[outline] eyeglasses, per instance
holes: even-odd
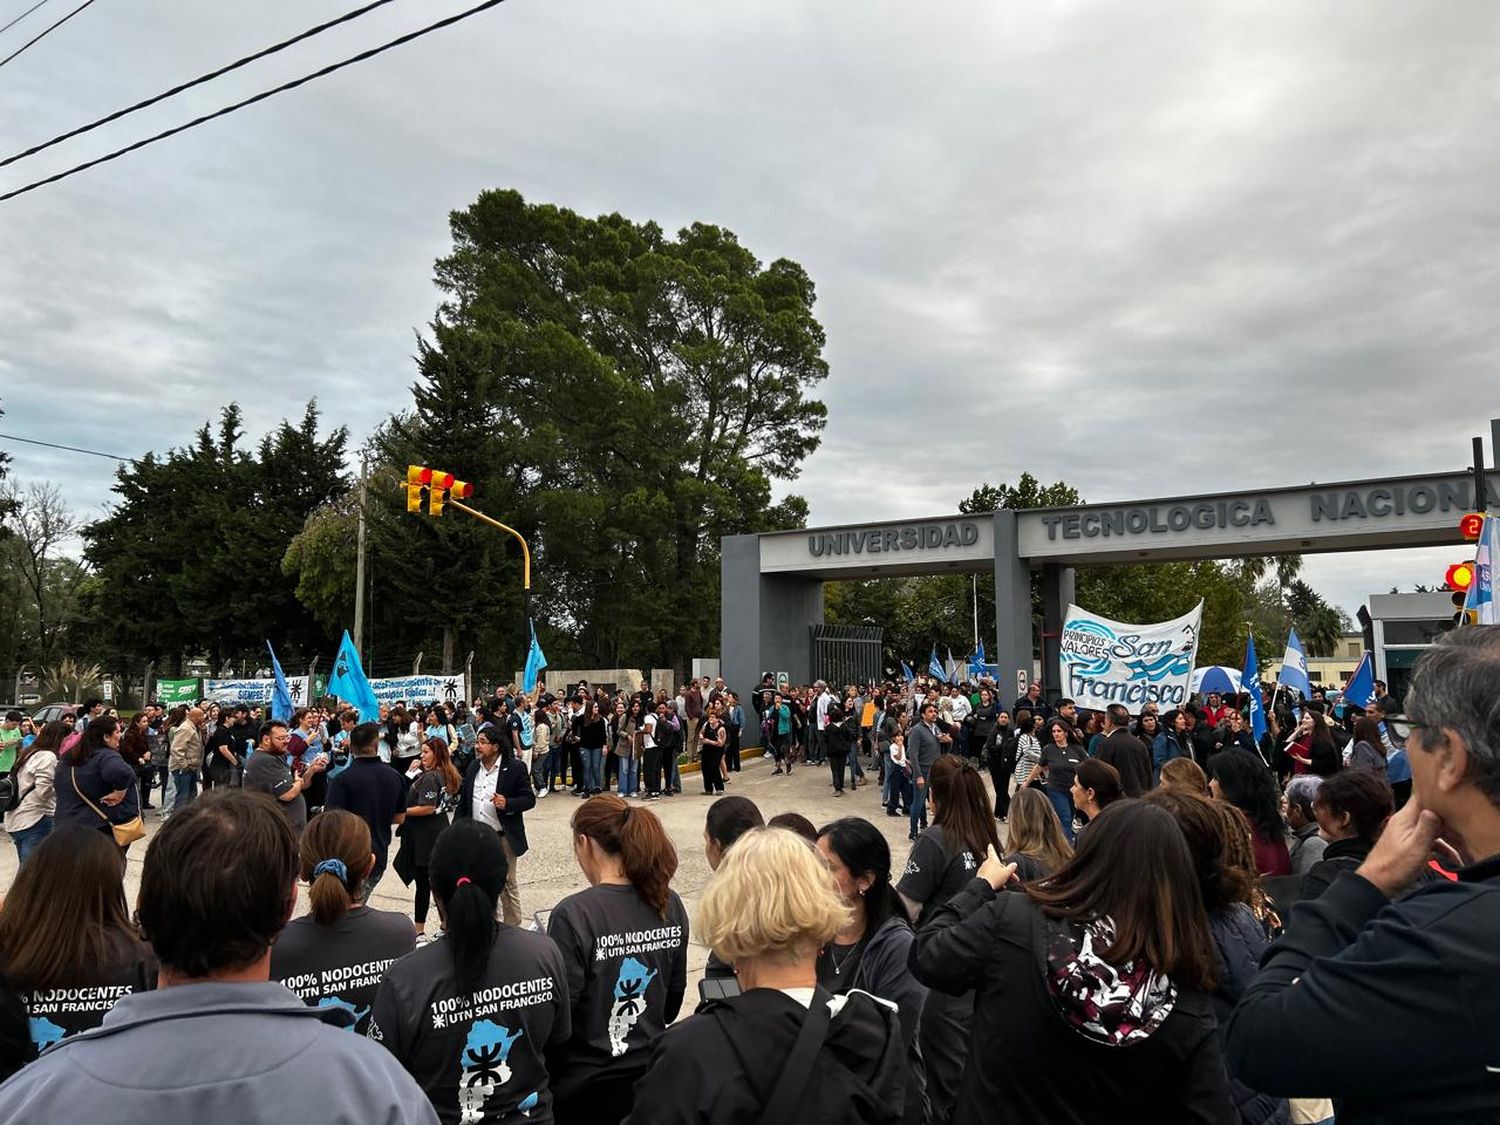
[[[1414,731],[1420,729],[1427,729],[1428,725],[1413,721],[1404,715],[1387,715],[1384,720],[1386,727],[1392,737],[1404,741],[1409,740],[1412,736]]]

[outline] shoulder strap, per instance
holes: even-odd
[[[73,787],[80,798],[102,819],[108,824],[113,824],[102,810],[84,795],[78,785],[76,779],[76,767],[70,767],[70,777]]]
[[[794,1119],[793,1110],[798,1105],[827,1036],[831,1019],[828,1004],[829,994],[821,988],[817,988],[788,1060],[784,1065],[779,1079],[759,1119],[759,1125],[774,1125]]]

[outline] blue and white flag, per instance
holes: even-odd
[[[530,635],[530,643],[526,663],[523,674],[523,691],[528,695],[534,691],[541,673],[547,666],[547,661],[537,639],[533,621],[529,621]]]
[[[915,673],[911,666],[905,661],[900,662],[904,680],[909,684],[915,680]]]
[[[1249,700],[1249,714],[1252,732],[1258,743],[1267,731],[1267,724],[1259,681],[1259,664],[1252,633],[1247,639],[1247,646],[1244,665],[1241,676],[1241,685]]]
[[[945,670],[940,662],[934,645],[931,651],[928,670],[928,674],[936,678],[940,681],[946,681],[947,676]]]
[[[379,721],[379,703],[371,685],[363,670],[359,655],[354,646],[347,630],[345,629],[328,683],[328,691],[347,703],[359,713],[362,722]]]
[[[1279,684],[1296,689],[1305,700],[1311,698],[1311,687],[1304,649],[1294,629],[1291,629],[1278,678]]]
[[[1362,709],[1367,708],[1374,693],[1374,681],[1372,653],[1366,651],[1353,675],[1345,686],[1343,699],[1345,703]]]
[[[1476,549],[1474,579],[1467,593],[1464,605],[1465,615],[1472,611],[1475,615],[1475,623],[1483,625],[1500,624],[1500,602],[1497,597],[1495,566],[1500,562],[1500,517],[1487,514]]]
[[[983,644],[980,642],[974,654],[969,659],[969,675],[976,678],[983,676],[986,672],[985,663],[985,653]]]
[[[271,719],[290,722],[294,710],[290,688],[279,661],[269,640],[266,641],[271,656],[274,684],[271,705]]]

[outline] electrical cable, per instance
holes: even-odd
[[[135,458],[124,457],[98,451],[43,441],[12,435],[0,433],[0,439],[15,441],[55,449],[91,455],[108,459],[124,462],[134,461]]]
[[[0,34],[2,34],[34,12],[45,4],[50,0],[36,0],[38,1],[3,26],[0,26]]]
[[[0,167],[4,167],[61,143],[149,107],[178,94],[278,52],[341,24],[350,22],[394,0],[375,0],[370,3],[247,56],[86,124],[59,135],[0,161]]]
[[[363,61],[497,6],[505,0],[483,0],[483,2],[459,13],[313,72],[141,140],[107,154],[0,195],[0,202],[4,202],[42,187],[62,180],[218,118],[326,76],[346,67]]]
[[[23,53],[36,43],[64,24],[96,1],[94,0],[84,0],[84,2],[54,23],[46,28],[9,55],[0,60],[0,69]]]

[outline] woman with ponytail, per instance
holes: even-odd
[[[429,868],[432,895],[445,928],[444,937],[424,945],[388,969],[376,995],[369,1036],[390,1050],[426,1092],[442,1123],[533,1120],[551,1121],[553,1099],[544,1052],[568,1039],[570,1006],[566,970],[556,945],[544,935],[501,923],[496,915],[508,872],[507,856],[496,831],[480,821],[464,818],[442,833],[433,847]]]
[[[426,942],[425,928],[430,906],[429,868],[432,849],[437,839],[448,826],[450,811],[457,803],[463,779],[450,757],[449,746],[442,738],[432,737],[423,743],[420,760],[423,771],[408,790],[404,822],[398,831],[402,843],[393,867],[397,874],[407,884],[415,882],[415,919],[418,943]]]
[[[554,1055],[555,1120],[561,1125],[577,1122],[619,1121],[632,1111],[634,1083],[646,1070],[654,1041],[679,1014],[686,987],[687,913],[669,883],[677,868],[676,850],[657,817],[647,809],[634,807],[614,794],[592,797],[576,810],[571,821],[576,859],[590,887],[561,901],[549,916],[549,934],[563,953],[572,1001],[572,1035],[566,1047]]]
[[[355,1032],[364,1035],[380,978],[386,967],[413,950],[416,938],[410,921],[404,914],[377,910],[361,905],[359,892],[375,863],[369,827],[363,818],[343,809],[329,809],[310,821],[300,840],[300,875],[308,884],[309,915],[291,920],[272,946],[271,976],[298,994],[310,1007],[340,1007],[356,1017]]]

